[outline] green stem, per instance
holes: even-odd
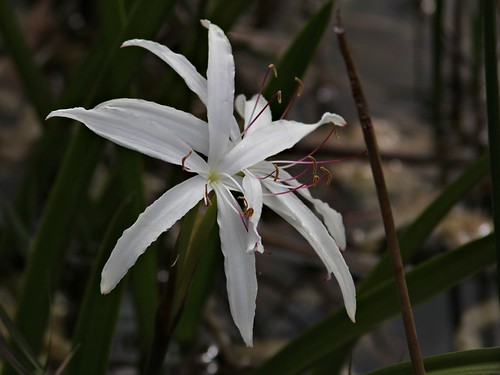
[[[425,374],[425,370],[424,365],[412,312],[411,304],[407,287],[403,265],[396,230],[381,163],[381,159],[379,151],[376,137],[367,104],[345,35],[345,31],[341,25],[339,16],[336,31],[341,51],[350,81],[353,96],[357,109],[359,118],[368,152],[369,159],[376,188],[389,250],[391,255],[392,264],[401,311],[406,333],[408,347],[415,375],[416,374],[421,375]]]

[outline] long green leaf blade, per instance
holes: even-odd
[[[496,2],[493,0],[482,0],[482,15],[484,19],[484,52],[485,74],[486,96],[486,102],[488,122],[488,137],[491,168],[492,192],[493,216],[495,229],[500,231],[500,176],[498,172],[500,169],[500,99],[498,75],[497,43],[496,38],[497,32],[496,13]],[[497,256],[497,289],[500,294],[500,241],[497,240],[496,246]]]
[[[74,375],[79,374],[105,374],[120,305],[124,289],[124,283],[120,283],[109,295],[102,295],[99,288],[101,271],[113,248],[117,239],[126,227],[131,224],[130,216],[135,214],[133,207],[135,203],[130,197],[116,212],[109,226],[93,268],[90,280],[87,286],[83,302],[79,312],[77,324],[73,339],[73,346],[76,350],[65,373]]]
[[[73,217],[78,211],[79,203],[88,186],[93,171],[99,159],[104,142],[87,130],[79,126],[75,135],[44,211],[38,232],[35,238],[26,272],[15,321],[19,329],[35,352],[40,350],[48,315],[50,295],[56,286],[64,259],[64,254],[67,247]],[[140,31],[140,36],[152,36],[160,26],[163,20],[161,16],[172,7],[173,1],[162,1],[158,0],[154,2],[148,1],[138,1],[122,36],[126,36],[135,29],[134,22],[139,22],[143,17],[148,16],[148,29]],[[100,55],[103,59],[100,63],[105,65],[105,69],[87,69],[87,73],[98,71],[101,78],[115,55],[107,55],[97,54],[97,59]],[[95,82],[95,77],[81,77],[89,82],[85,83],[80,80],[80,84],[74,87],[82,88],[84,93],[92,92],[92,86]],[[122,76],[124,88],[130,76],[130,69],[127,75]],[[83,97],[81,91],[78,97]]]
[[[500,347],[495,347],[491,348],[487,348],[449,353],[424,358],[427,374],[432,375],[479,375],[500,373]],[[411,365],[408,361],[371,372],[366,375],[395,375],[411,373]]]
[[[297,82],[295,82],[295,77],[302,78],[311,60],[328,25],[331,16],[333,4],[333,0],[325,3],[315,15],[311,17],[303,28],[296,37],[280,59],[275,65],[278,73],[278,78],[271,80],[264,90],[264,96],[268,99],[280,89],[282,93],[283,103],[288,103],[297,87]],[[273,117],[278,118],[282,115],[285,106],[273,103],[271,105]]]
[[[255,373],[259,375],[269,375],[273,374],[290,375],[300,373],[338,348],[368,332],[385,320],[397,314],[399,310],[394,284],[391,279],[359,297],[357,320],[355,324],[351,323],[344,311],[339,311],[314,326],[269,360]],[[437,256],[419,265],[407,274],[407,281],[412,300],[415,305],[423,302],[455,285],[464,279],[492,264],[495,260],[493,234],[465,245],[454,251]]]

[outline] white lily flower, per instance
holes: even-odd
[[[209,192],[214,191],[217,196],[217,214],[231,313],[246,345],[252,346],[257,284],[255,268],[255,251],[262,252],[263,248],[257,229],[263,204],[269,207],[283,217],[307,239],[324,263],[329,273],[333,273],[340,285],[348,315],[354,321],[356,305],[354,283],[339,249],[345,247],[345,236],[341,216],[322,201],[312,198],[306,186],[301,184],[280,168],[283,179],[278,179],[278,167],[265,159],[293,146],[321,125],[331,123],[343,126],[346,122],[339,116],[328,112],[314,125],[284,120],[272,121],[268,103],[259,95],[247,101],[242,97],[237,97],[236,108],[245,120],[245,128],[241,132],[234,114],[234,63],[230,43],[220,28],[208,21],[201,21],[208,30],[209,49],[207,79],[200,75],[186,58],[157,43],[144,40],[129,40],[122,46],[139,46],[154,53],[174,69],[206,106],[208,122],[203,121],[188,113],[148,101],[133,99],[118,99],[105,102],[90,110],[75,108],[52,111],[48,117],[64,117],[80,121],[97,134],[117,144],[167,162],[179,165],[194,176],[168,190],[142,213],[134,224],[123,233],[102,271],[101,293],[110,293],[149,245],[181,218],[202,199],[209,203]],[[327,228],[293,192],[298,191],[324,218]],[[243,195],[243,209],[232,193],[236,192]]]

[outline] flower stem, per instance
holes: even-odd
[[[392,265],[396,283],[397,292],[406,333],[407,341],[413,367],[414,373],[420,375],[425,374],[425,370],[412,312],[398,240],[391,207],[381,164],[381,160],[376,137],[366,101],[362,88],[345,35],[345,30],[341,25],[340,13],[337,13],[337,23],[335,29],[339,43],[340,48],[346,67],[350,82],[353,95],[368,152],[369,159],[376,188],[389,250],[391,255]]]

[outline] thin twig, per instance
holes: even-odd
[[[411,305],[407,288],[402,260],[393,217],[381,164],[381,160],[375,133],[362,88],[350,51],[345,35],[345,30],[342,25],[339,11],[337,13],[337,23],[335,29],[350,81],[353,96],[357,110],[365,141],[376,188],[387,240],[388,247],[391,255],[392,264],[400,306],[406,333],[407,341],[413,367],[414,373],[420,375],[425,374],[425,370],[412,312]]]

